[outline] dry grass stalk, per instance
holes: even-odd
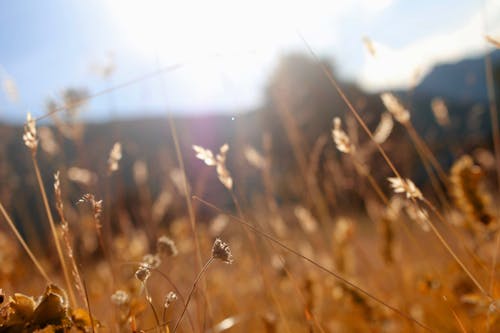
[[[36,152],[38,145],[38,141],[36,125],[35,119],[31,116],[31,113],[28,113],[26,122],[24,126],[23,140],[26,146],[31,150],[32,154],[36,154]]]
[[[378,150],[389,167],[396,177],[401,179],[400,174],[381,145],[374,141],[373,133],[370,130],[355,108],[345,94],[343,90],[333,76],[319,58],[304,38],[300,36],[304,44],[315,59],[334,88],[339,94],[363,129],[367,134],[375,143]],[[463,263],[454,252],[433,224],[429,221],[430,226],[438,239],[450,254],[462,268],[482,293],[487,294],[486,290],[482,286]],[[439,212],[429,201],[425,200],[426,205],[437,215],[444,221],[444,220]],[[500,138],[499,140],[495,140],[495,143],[499,143],[499,145],[495,145],[500,147]],[[421,327],[426,327],[419,322],[416,321]],[[494,129],[498,130],[498,126],[494,126]],[[405,117],[403,112],[402,117],[403,121]],[[500,172],[498,172],[499,180],[500,183]],[[493,123],[496,124],[497,117]],[[496,111],[491,113],[496,115]],[[409,119],[409,112],[408,114],[408,121]],[[429,155],[433,158],[432,154]]]
[[[457,207],[466,217],[470,227],[481,225],[487,226],[494,221],[494,216],[490,209],[491,202],[491,198],[484,188],[481,183],[483,177],[483,173],[480,167],[474,163],[470,156],[464,155],[455,162],[452,167],[450,173],[451,193]]]
[[[415,319],[398,309],[392,306],[381,299],[360,287],[343,277],[338,273],[331,270],[312,259],[302,254],[265,232],[257,228],[243,219],[233,215],[228,215],[239,224],[275,244],[290,253],[305,261],[338,280],[347,287],[355,290],[361,294],[390,310],[407,320],[416,324],[420,327],[432,333],[433,330],[418,320]],[[194,199],[223,214],[224,212],[211,203],[196,196],[193,196]]]
[[[6,211],[2,203],[0,203],[0,211],[10,228],[13,232],[18,240],[21,244],[23,248],[26,252],[43,278],[44,278],[47,284],[52,284],[51,280],[48,276],[40,262],[33,253],[25,241],[22,237],[14,223]]]
[[[424,203],[433,213],[437,215],[442,222],[445,223],[444,219],[435,206],[426,199],[423,196],[419,189],[409,179],[405,180],[395,177],[389,179],[393,188],[396,193],[405,193],[408,200],[411,200],[414,205],[417,205],[417,199]],[[476,286],[483,294],[488,295],[487,291],[483,287],[463,262],[456,254],[442,235],[432,222],[427,216],[425,211],[419,210],[417,220],[421,219],[426,220],[430,229],[431,229],[443,246],[469,277]]]
[[[36,123],[29,113],[28,113],[26,122],[24,128],[24,132],[23,139],[26,145],[30,150],[33,164],[37,181],[49,223],[54,242],[63,272],[67,289],[70,290],[72,285],[66,261],[63,255],[59,237],[52,214],[41,175],[36,156],[38,145],[38,140],[36,128]],[[73,306],[77,303],[73,296],[70,300]]]
[[[97,181],[97,175],[93,172],[87,169],[76,167],[70,167],[67,171],[67,175],[68,179],[72,181],[86,186],[90,186],[94,185]]]
[[[185,202],[187,208],[192,236],[195,248],[195,252],[196,262],[199,270],[202,271],[203,267],[200,243],[198,238],[195,212],[191,198],[191,190],[186,173],[183,156],[180,145],[176,127],[171,112],[168,115],[168,122],[174,145],[177,160],[179,168],[181,171]],[[207,302],[208,312],[211,317],[212,310],[209,302],[208,301],[208,293],[205,281],[202,281],[202,292],[205,300],[199,300],[197,305],[202,306],[203,301]]]
[[[102,229],[102,225],[100,220],[101,214],[102,216],[103,204],[103,200],[96,200],[94,195],[90,193],[86,193],[79,199],[77,203],[89,203],[92,209],[94,221],[96,226],[98,230]]]
[[[436,120],[439,125],[445,127],[450,125],[450,121],[448,109],[443,99],[441,98],[433,98],[431,102],[431,108],[433,112],[434,116]]]
[[[410,113],[400,102],[393,94],[389,93],[384,93],[380,95],[382,101],[387,109],[393,116],[396,120],[402,124],[407,124],[410,120]]]
[[[173,200],[173,195],[170,191],[166,190],[163,190],[156,199],[153,203],[152,208],[152,219],[155,225],[157,225],[162,220],[166,213],[169,207]]]
[[[336,117],[333,121],[332,136],[338,150],[344,153],[349,154],[353,153],[355,150],[355,146],[352,144],[350,139],[346,132],[342,128],[342,123],[340,118]]]
[[[267,168],[267,164],[268,164],[266,160],[254,147],[250,146],[246,146],[244,149],[244,155],[247,161],[254,167],[258,169],[263,170]]]
[[[389,177],[388,180],[390,183],[395,193],[404,193],[408,199],[415,199],[422,200],[423,196],[421,192],[418,188],[411,180],[407,178],[406,180],[398,177]]]
[[[193,145],[192,148],[196,153],[196,157],[204,162],[208,166],[215,166],[218,177],[221,182],[228,190],[232,190],[233,185],[233,181],[231,176],[226,166],[227,153],[229,149],[229,144],[225,144],[220,147],[219,152],[215,157],[212,151],[197,145]]]
[[[41,147],[43,151],[52,156],[53,156],[59,153],[61,149],[60,148],[54,137],[52,130],[48,127],[41,127],[39,130],[39,134]]]
[[[390,264],[394,262],[394,246],[395,234],[393,225],[393,221],[385,214],[380,220],[380,231],[382,240],[381,245],[381,253],[384,260],[386,264]]]
[[[343,217],[339,218],[335,225],[333,233],[333,240],[335,245],[334,252],[334,258],[337,270],[342,273],[350,273],[353,271],[354,259],[352,252],[352,242],[356,232],[354,223],[350,220]]]
[[[416,203],[412,202],[407,202],[405,206],[405,210],[408,216],[421,227],[423,231],[428,232],[431,230],[429,224],[429,216],[427,211],[423,208],[418,206]]]
[[[390,113],[384,112],[381,117],[381,119],[374,133],[374,141],[380,144],[384,143],[388,138],[392,132],[394,124],[393,119]]]
[[[317,231],[318,229],[318,223],[317,221],[309,210],[304,207],[299,205],[294,208],[294,214],[297,218],[302,228],[307,234],[311,234]]]
[[[67,256],[68,257],[72,267],[72,275],[75,283],[75,287],[79,294],[82,300],[86,303],[86,299],[83,285],[80,273],[78,269],[71,244],[71,238],[68,221],[66,219],[64,213],[64,208],[61,188],[59,176],[59,172],[58,170],[54,176],[54,189],[55,197],[56,209],[59,215],[61,222],[61,229]],[[69,289],[70,299],[75,299],[74,293],[72,289]]]
[[[172,331],[174,333],[176,332],[183,318],[198,283],[203,275],[214,260],[220,260],[227,264],[231,264],[233,261],[233,257],[230,249],[228,245],[217,237],[213,244],[212,249],[212,253],[210,259],[207,261],[198,274],[193,283],[182,311]]]
[[[135,183],[139,186],[144,186],[147,184],[148,178],[148,169],[147,165],[144,161],[140,160],[138,160],[134,163],[133,168],[133,175]]]

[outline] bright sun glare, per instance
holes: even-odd
[[[280,54],[290,50],[300,44],[296,29],[306,33],[311,27],[318,30],[317,21],[318,11],[332,13],[337,13],[342,6],[323,0],[317,0],[310,3],[279,1],[268,2],[261,0],[249,2],[226,0],[202,1],[175,1],[149,0],[144,1],[124,0],[106,0],[106,5],[114,24],[122,34],[130,49],[145,60],[159,60],[162,65],[177,64],[189,65],[182,69],[183,76],[182,81],[189,77],[190,91],[196,91],[196,98],[190,102],[189,107],[198,106],[202,107],[218,93],[220,101],[228,99],[220,97],[227,94],[225,85],[229,82],[229,88],[234,89],[236,81],[240,91],[251,92],[256,84],[262,84]],[[234,94],[244,104],[258,104],[258,97],[253,93]]]
[[[149,0],[143,1],[123,0],[119,1],[109,0],[106,2],[113,18],[136,52],[149,56],[158,55],[164,60],[176,61],[218,55],[235,55],[275,48],[286,43],[295,23],[293,19],[294,13],[290,11],[290,5],[284,7],[284,2],[272,5],[262,1],[243,3],[229,0],[207,1],[175,1]],[[287,7],[285,16],[283,8]]]

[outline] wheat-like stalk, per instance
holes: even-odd
[[[37,157],[38,140],[35,120],[32,118],[30,112],[27,115],[27,120],[25,124],[23,138],[25,145],[31,150],[31,156],[37,181],[50,227],[54,242],[62,269],[67,289],[70,290],[72,287],[70,276],[66,261],[63,255],[59,237],[52,214],[39,167]],[[69,295],[73,295],[70,300],[73,307],[76,303],[73,293]]]
[[[471,226],[475,226],[479,225],[487,226],[494,221],[494,217],[490,209],[491,200],[490,196],[485,190],[481,183],[483,173],[480,167],[474,163],[470,156],[464,155],[453,164],[450,174],[451,192],[457,208],[463,212]]]

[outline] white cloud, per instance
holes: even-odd
[[[482,54],[487,50],[488,46],[484,39],[485,32],[482,11],[472,14],[469,20],[463,25],[458,27],[452,32],[442,32],[410,43],[400,48],[394,48],[374,42],[377,52],[375,58],[366,52],[364,63],[357,79],[363,88],[373,91],[395,88],[408,87],[414,83],[416,72],[421,78],[430,71],[435,64],[447,62],[454,62],[466,57]],[[500,12],[500,3],[489,1],[488,6],[488,13],[486,21],[489,25],[487,33],[495,35],[500,33],[500,22],[490,14]]]

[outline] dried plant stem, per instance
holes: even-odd
[[[161,328],[161,326],[158,315],[154,306],[152,302],[152,299],[147,288],[146,282],[143,282],[143,287],[145,292],[145,296],[147,301],[151,308],[156,322],[156,330],[161,333],[160,326]]]
[[[39,168],[37,160],[35,154],[32,154],[32,159],[34,167],[37,180],[46,212],[49,222],[54,241],[58,255],[62,268],[67,290],[69,294],[70,298],[70,303],[72,307],[76,306],[76,300],[72,286],[69,271],[65,259],[63,255],[62,250],[57,231],[51,211],[48,200]]]
[[[328,70],[325,66],[320,60],[317,55],[303,36],[299,32],[299,36],[302,40],[309,52],[313,57],[321,68],[328,80],[332,85],[339,95],[365,132],[373,142],[381,155],[389,167],[396,177],[402,178],[400,174],[397,170],[385,151],[379,143],[375,139],[373,134],[352,104],[345,94],[343,90],[333,76]]]
[[[205,264],[200,271],[195,279],[193,283],[190,291],[187,298],[180,316],[175,325],[173,329],[173,333],[175,333],[177,330],[187,310],[187,308],[193,295],[198,283],[200,280],[202,276],[214,259],[212,256]]]
[[[445,248],[454,259],[469,277],[479,290],[486,296],[491,297],[474,276],[462,261],[454,252],[436,227],[433,222],[428,219],[428,224],[433,232]],[[432,210],[435,215],[444,223],[445,223],[444,219],[439,212],[431,202],[424,198],[423,201],[428,208]]]
[[[413,318],[400,310],[394,307],[360,287],[354,284],[335,272],[327,268],[310,258],[305,256],[268,234],[253,226],[253,225],[238,217],[225,212],[213,204],[203,199],[193,195],[193,199],[198,201],[217,211],[225,214],[241,225],[249,229],[253,232],[265,238],[292,254],[307,262],[343,283],[347,287],[352,289],[364,295],[379,304],[389,309],[403,318],[416,324],[427,331],[434,332],[431,328],[414,318]]]
[[[198,268],[201,273],[202,267],[202,260],[200,243],[198,238],[195,213],[190,197],[191,196],[190,189],[190,185],[187,178],[183,156],[181,151],[176,127],[171,112],[168,115],[168,122],[174,144],[178,164],[182,174],[185,201],[188,212],[191,230],[196,252],[196,260]],[[208,312],[210,317],[213,318],[211,306],[209,302],[208,292],[205,281],[203,279],[201,288],[203,293],[204,301],[207,305]]]
[[[91,312],[90,303],[86,283],[84,279],[82,279],[82,283],[85,296],[87,309],[91,323],[91,325],[92,333],[95,333],[95,325],[92,313]]]
[[[38,260],[34,255],[20,234],[15,225],[6,211],[2,203],[0,201],[0,211],[6,221],[20,243],[42,276],[46,281],[47,284],[51,284],[52,280],[48,276],[47,274]]]
[[[71,237],[70,233],[69,224],[64,215],[62,197],[60,186],[59,184],[56,190],[56,209],[59,215],[61,221],[62,229],[62,236],[67,253],[67,256],[70,262],[72,270],[72,274],[75,282],[75,287],[78,292],[80,297],[86,304],[87,298],[84,292],[82,280],[81,275],[78,268],[71,243]],[[59,171],[56,175],[58,184],[59,182]]]
[[[320,61],[318,57],[304,38],[300,35],[302,40],[325,74],[332,85],[339,94],[360,125],[376,146],[378,150],[389,167],[396,177],[403,179],[381,145],[375,141],[373,134],[347,97],[340,86],[330,73]],[[484,288],[480,285],[474,277],[463,263],[453,251],[432,223],[430,223],[432,229],[443,245],[464,270],[482,292],[486,295]],[[429,201],[425,200],[425,201],[433,211],[441,216],[437,210]]]

